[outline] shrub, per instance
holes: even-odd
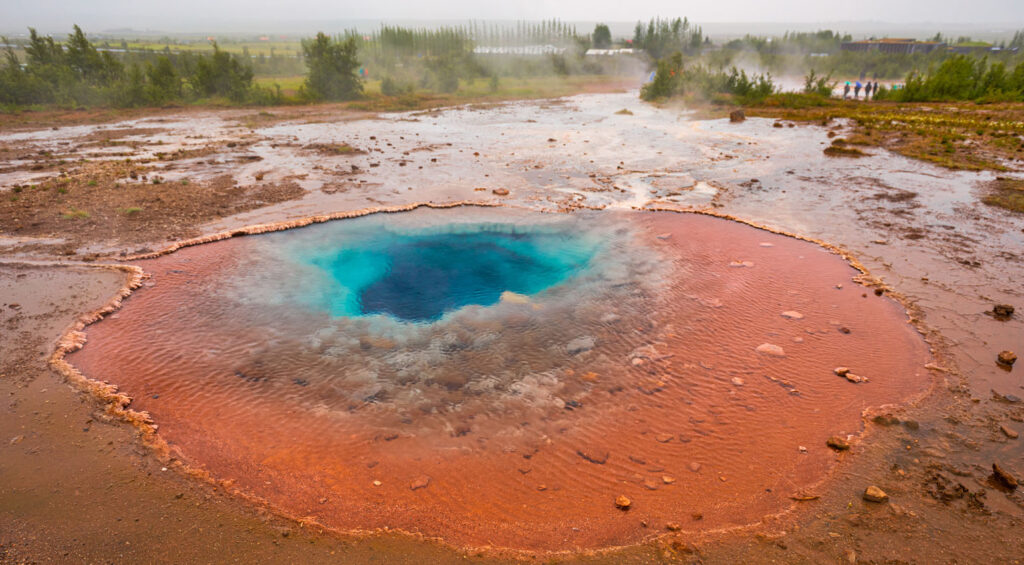
[[[363,84],[357,73],[359,64],[357,58],[357,47],[355,38],[350,36],[347,40],[332,39],[320,31],[315,38],[302,41],[302,47],[309,72],[303,87],[303,91],[306,97],[313,100],[352,100],[362,96]]]

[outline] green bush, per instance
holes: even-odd
[[[353,37],[343,40],[330,38],[320,31],[315,38],[302,41],[302,47],[308,69],[308,74],[302,90],[306,97],[313,100],[353,100],[362,96],[363,84],[357,73],[359,66],[356,41]]]
[[[748,75],[745,71],[732,67],[728,73],[723,70],[714,70],[702,65],[685,66],[682,54],[678,52],[671,57],[658,61],[655,78],[641,89],[641,97],[647,101],[675,96],[694,97],[715,103],[736,102],[743,104],[751,104],[761,102],[777,90],[769,74]]]

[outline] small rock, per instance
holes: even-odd
[[[795,319],[797,320],[805,318],[800,312],[794,311],[785,311],[780,314],[784,317],[790,319]]]
[[[843,326],[838,329],[838,331],[841,333],[846,334],[850,334],[851,332],[851,330],[847,327]]]
[[[419,489],[426,488],[429,484],[431,479],[427,476],[420,476],[413,480],[410,485],[410,489],[414,491]]]
[[[899,424],[900,420],[892,414],[881,414],[873,417],[872,420],[875,424],[882,426],[893,426]]]
[[[375,480],[371,483],[376,487],[378,487],[382,486],[382,482],[379,480]]]
[[[597,464],[605,464],[610,456],[610,452],[606,450],[601,450],[582,448],[577,450],[577,454],[585,460]]]
[[[668,443],[672,441],[675,437],[674,435],[665,433],[655,435],[655,439],[660,443]]]
[[[745,121],[745,113],[742,109],[738,109],[731,112],[729,115],[730,122],[737,123]]]
[[[673,532],[677,532],[681,530],[682,528],[680,524],[672,522],[670,522],[666,524],[666,529]]]
[[[868,378],[851,373],[847,373],[844,377],[847,380],[852,383],[859,383],[868,382]]]
[[[994,478],[1004,486],[1011,489],[1016,489],[1018,485],[1017,479],[1010,473],[1000,467],[996,462],[992,464]]]
[[[850,445],[848,441],[840,437],[836,436],[831,436],[826,442],[827,446],[837,451],[844,451],[850,449]]]
[[[849,373],[850,373],[850,369],[846,367],[835,367],[834,372],[837,376],[844,377]]]
[[[595,337],[585,336],[571,340],[566,346],[568,355],[576,355],[583,352],[588,351],[594,347],[596,343]]]
[[[1007,304],[997,304],[993,307],[992,314],[998,319],[1008,319],[1013,316],[1015,310],[1014,306]]]
[[[877,503],[886,502],[889,498],[887,494],[879,488],[873,485],[868,487],[863,494],[863,499],[869,502],[873,502]]]
[[[998,363],[1008,366],[1012,366],[1017,359],[1017,355],[1013,352],[1008,350],[1006,350],[999,353],[997,357]]]
[[[509,193],[508,189],[502,188],[496,188],[491,190],[494,195],[502,196],[506,196],[510,194]]]
[[[671,238],[673,234],[669,233],[665,233],[655,236],[660,240],[667,240]]]
[[[631,505],[630,499],[623,495],[618,495],[615,500],[615,506],[622,510],[628,510]]]
[[[756,348],[756,351],[763,354],[780,357],[784,357],[785,353],[782,347],[769,343],[763,343]]]
[[[733,377],[731,380],[732,384],[736,386],[743,386],[745,381],[741,378],[737,377]]]
[[[673,484],[676,480],[675,478],[667,475],[662,476],[662,478],[663,484]]]
[[[1009,427],[1005,425],[1000,425],[1000,429],[1004,435],[1011,439],[1017,439],[1019,436],[1018,432]]]
[[[700,463],[696,462],[691,462],[689,465],[689,469],[693,472],[699,472],[702,466]]]

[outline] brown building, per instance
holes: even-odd
[[[884,53],[901,54],[924,53],[929,53],[937,49],[941,49],[947,46],[945,42],[918,41],[913,39],[895,38],[886,38],[878,40],[868,40],[849,42],[845,42],[841,44],[841,50],[848,51],[858,51],[862,52],[871,51],[879,51]]]

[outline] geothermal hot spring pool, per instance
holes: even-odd
[[[189,247],[136,263],[152,276],[118,311],[87,329],[88,345],[68,357],[87,377],[116,384],[133,399],[132,409],[149,412],[175,457],[294,517],[307,517],[339,531],[402,530],[439,538],[454,545],[545,552],[630,544],[672,529],[699,531],[741,526],[790,508],[793,494],[813,491],[841,457],[825,446],[828,436],[860,434],[864,409],[909,400],[927,388],[927,348],[899,304],[854,282],[856,272],[844,259],[815,244],[710,216],[661,212],[594,212],[560,215],[504,209],[465,207],[370,215]],[[833,374],[836,366],[847,366],[868,381],[856,384]],[[614,505],[619,494],[633,501],[627,512]]]

